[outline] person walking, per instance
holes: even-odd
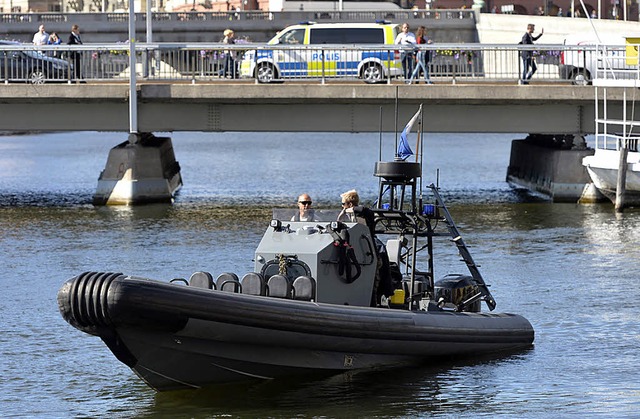
[[[38,30],[34,35],[32,41],[33,44],[38,46],[42,45],[46,45],[49,38],[49,34],[45,31],[45,27],[44,25],[40,25]]]
[[[413,71],[414,57],[413,47],[415,46],[416,42],[415,35],[409,31],[410,28],[408,23],[403,23],[401,27],[401,32],[397,36],[395,40],[395,44],[398,44],[404,47],[401,52],[401,59],[403,74],[405,81],[409,79]]]
[[[232,79],[237,78],[236,59],[236,50],[225,50],[225,54],[222,72],[221,77],[226,78],[228,74]],[[235,44],[235,35],[234,31],[230,29],[226,29],[223,33],[224,34],[223,43],[231,45],[231,44]]]
[[[425,84],[432,84],[429,73],[429,65],[431,57],[431,51],[427,50],[419,49],[416,58],[416,66],[413,71],[410,78],[407,82],[407,84],[411,84],[415,78],[419,79],[420,70],[422,70],[424,78]],[[416,32],[416,40],[418,45],[432,44],[432,41],[426,37],[426,29],[424,26],[420,26]],[[416,80],[416,84],[418,84],[419,80]]]
[[[47,41],[47,45],[59,45],[62,43],[56,32],[52,32],[49,36]],[[50,55],[57,58],[59,57],[59,52],[57,51],[49,51]]]
[[[536,72],[537,68],[533,54],[533,50],[522,50],[521,53],[523,68],[522,78],[519,83],[520,84],[527,85],[535,72]],[[538,40],[544,33],[544,29],[542,28],[540,33],[537,37],[532,35],[535,29],[535,24],[527,24],[527,30],[523,36],[520,44],[525,45],[533,45],[534,41]]]
[[[82,53],[79,51],[73,51],[69,54],[72,59],[74,67],[74,75],[76,80],[82,79],[81,69],[82,57]],[[79,45],[83,44],[83,43],[80,37],[80,29],[78,25],[74,24],[72,26],[68,41],[68,45]]]

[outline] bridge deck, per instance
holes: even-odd
[[[592,87],[544,84],[523,86],[502,84],[438,85],[406,85],[399,83],[372,86],[359,83],[334,83],[322,85],[301,82],[271,85],[260,85],[249,82],[199,84],[175,83],[142,83],[138,84],[138,128],[146,132],[187,131],[246,131],[375,132],[379,130],[379,113],[383,109],[383,131],[394,131],[396,97],[399,104],[399,121],[408,120],[419,103],[425,104],[425,131],[430,132],[481,132],[594,133],[594,91]],[[103,131],[129,131],[128,100],[129,86],[125,84],[96,83],[92,84],[30,85],[23,84],[5,85],[0,91],[0,130]],[[614,88],[610,95],[618,95]]]

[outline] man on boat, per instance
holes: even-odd
[[[312,202],[311,196],[303,192],[298,198],[297,203],[299,211],[291,219],[291,221],[320,221],[315,219],[314,209],[311,208]]]

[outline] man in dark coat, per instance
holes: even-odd
[[[521,52],[523,67],[522,79],[519,84],[528,84],[534,73],[536,72],[537,68],[533,55],[533,51],[529,50],[523,50]],[[544,33],[544,29],[542,29],[540,34],[535,37],[532,35],[535,29],[535,24],[528,24],[527,29],[521,40],[520,44],[527,45],[533,45],[534,41],[538,40]]]
[[[74,75],[76,80],[81,79],[81,61],[82,56],[80,51],[73,51],[69,54],[72,59],[74,68]],[[79,27],[76,23],[72,27],[71,32],[69,36],[68,43],[70,45],[78,45],[82,44]]]

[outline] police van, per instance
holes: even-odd
[[[274,49],[259,49],[245,52],[240,67],[241,77],[251,77],[262,83],[299,78],[340,78],[357,77],[368,83],[378,83],[402,74],[400,55],[394,43],[399,30],[399,25],[386,22],[372,23],[332,23],[320,24],[309,22],[290,26],[279,32],[267,45],[274,45]]]

